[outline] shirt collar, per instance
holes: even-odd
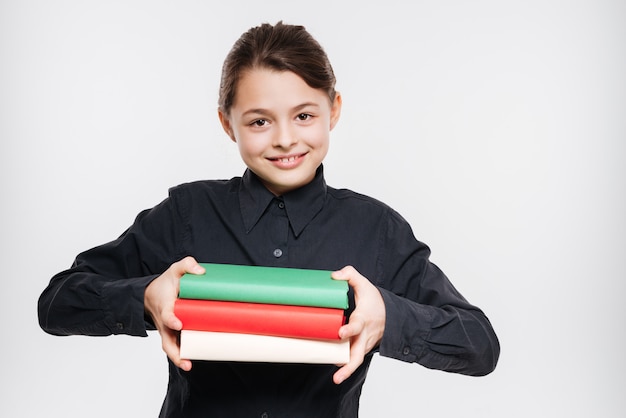
[[[278,198],[283,200],[290,224],[296,237],[301,233],[308,224],[323,207],[326,194],[326,185],[323,173],[323,165],[317,169],[314,179],[309,183]],[[276,197],[264,186],[259,177],[247,168],[242,178],[239,194],[240,208],[245,228],[247,234],[253,229],[269,205]]]

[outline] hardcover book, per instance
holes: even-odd
[[[260,335],[187,330],[182,330],[180,337],[180,353],[182,358],[192,360],[258,362],[334,364],[340,365],[348,363],[350,356],[350,347],[349,340],[319,340]]]
[[[177,299],[175,306],[174,314],[182,321],[183,329],[192,330],[241,333],[320,339],[339,339],[338,330],[344,323],[344,313],[343,309],[287,305],[266,304],[243,302],[205,300],[193,299]]]
[[[346,281],[332,279],[329,271],[304,269],[205,263],[200,263],[207,270],[203,275],[185,274],[180,281],[179,298],[188,299],[203,299],[290,305],[324,307],[342,309],[348,309],[348,285]]]

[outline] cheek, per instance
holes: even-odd
[[[310,137],[311,142],[314,143],[315,146],[319,148],[328,148],[329,138],[329,130],[324,127],[325,126],[320,126],[312,137]]]
[[[237,143],[239,150],[240,154],[244,157],[249,156],[247,157],[252,157],[258,155],[262,153],[264,148],[262,142],[263,141],[258,141],[252,140],[249,138],[241,137],[237,139]]]

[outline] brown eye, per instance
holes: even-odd
[[[311,116],[310,114],[302,113],[297,116],[297,118],[301,121],[305,121],[311,118]]]
[[[259,119],[254,121],[250,124],[256,126],[261,127],[265,126],[267,123],[267,121],[263,119]]]

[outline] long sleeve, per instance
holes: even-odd
[[[188,183],[170,189],[170,197],[154,208],[139,214],[133,225],[118,239],[80,254],[70,269],[54,276],[39,299],[39,322],[46,332],[58,335],[84,334],[91,335],[127,334],[143,335],[153,326],[145,316],[143,298],[146,286],[173,263],[188,255],[202,262],[334,270],[351,264],[380,289],[387,311],[386,329],[378,349],[381,355],[438,369],[472,375],[483,375],[493,370],[499,354],[498,341],[488,320],[480,310],[466,301],[437,267],[429,261],[430,251],[427,246],[417,241],[407,223],[385,204],[348,190],[327,187],[320,168],[313,182],[280,198],[271,194],[250,170],[242,178]],[[370,352],[351,377],[339,385],[333,384],[332,375],[338,370],[335,365],[239,362],[195,362],[190,372],[183,372],[170,362],[170,376],[161,416],[249,416],[268,411],[287,416],[311,414],[329,416],[356,416],[362,387],[372,356]]]
[[[72,335],[77,334],[98,336],[114,334],[146,336],[146,330],[154,327],[146,320],[144,312],[144,292],[147,285],[181,255],[180,244],[182,237],[178,214],[173,202],[169,199],[154,208],[140,213],[131,227],[117,239],[79,254],[70,268],[54,276],[39,298],[38,305],[39,324],[45,332],[55,335]]]
[[[429,261],[430,249],[424,244],[416,240],[408,224],[398,215],[392,212],[384,235],[379,266],[381,279],[377,283],[386,307],[386,328],[379,349],[381,355],[409,362],[416,362],[428,368],[476,376],[486,375],[495,369],[500,350],[499,342],[490,322],[481,310],[467,301],[454,287],[442,271]]]

